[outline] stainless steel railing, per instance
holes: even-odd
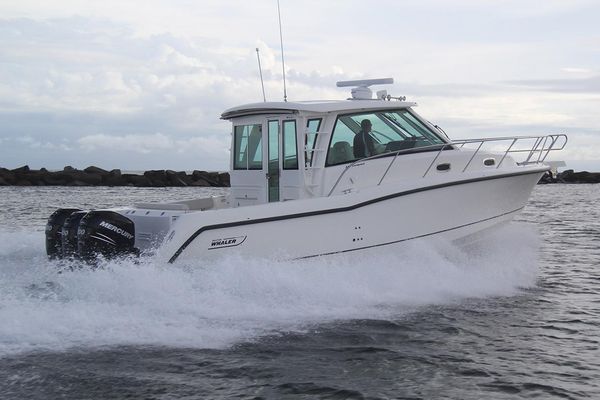
[[[393,152],[388,152],[356,160],[350,164],[341,172],[327,196],[332,194],[347,171],[356,165],[367,161],[380,158],[393,156],[393,157],[379,180],[377,186],[381,184],[393,165],[399,155],[419,151],[438,150],[422,176],[424,178],[429,172],[444,150],[459,149],[472,144],[478,146],[461,172],[465,172],[481,149],[484,143],[501,142],[507,142],[507,148],[503,151],[495,151],[503,154],[500,161],[496,166],[496,170],[500,167],[508,154],[517,153],[528,153],[524,161],[519,163],[519,165],[539,164],[544,162],[550,151],[558,151],[563,149],[567,143],[568,137],[564,134],[557,134],[553,135],[531,136],[506,137],[454,140],[441,145],[439,144],[400,150]],[[526,148],[517,148],[519,142],[534,141],[532,145]]]

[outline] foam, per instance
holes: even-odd
[[[536,233],[521,225],[510,225],[467,250],[447,244],[415,241],[394,254],[381,248],[370,254],[353,254],[291,262],[230,257],[208,266],[200,262],[182,266],[158,265],[148,260],[137,263],[130,260],[109,263],[104,270],[84,269],[60,273],[56,264],[46,260],[43,247],[43,232],[0,232],[0,355],[41,349],[59,351],[78,346],[93,347],[120,345],[154,345],[220,348],[271,333],[301,330],[312,324],[360,318],[397,319],[417,308],[432,304],[447,304],[468,298],[511,295],[518,293],[520,288],[534,285],[537,275],[538,240]]]

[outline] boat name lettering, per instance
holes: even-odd
[[[237,246],[241,244],[245,241],[246,237],[247,236],[241,236],[237,237],[232,237],[226,238],[212,239],[211,243],[208,250],[213,249],[220,248]]]
[[[134,237],[133,235],[128,232],[127,232],[121,228],[118,228],[118,227],[104,221],[103,221],[98,225],[100,226],[107,229],[115,232],[123,236],[128,239],[133,239]]]

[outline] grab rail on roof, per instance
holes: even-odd
[[[521,165],[540,164],[544,162],[550,151],[558,151],[564,149],[569,138],[564,134],[550,134],[552,135],[532,136],[498,137],[494,138],[468,139],[454,140],[441,145],[440,144],[418,147],[418,151],[438,149],[438,151],[429,164],[422,177],[424,178],[429,172],[436,161],[444,150],[448,150],[462,148],[466,145],[473,144],[478,146],[461,172],[465,172],[475,157],[479,152],[484,143],[497,142],[505,142],[510,141],[510,143],[504,152],[500,161],[497,165],[496,170],[500,167],[508,154],[517,153],[528,153],[525,161],[518,163]],[[366,161],[385,157],[394,156],[379,180],[377,186],[381,184],[399,155],[413,152],[416,148],[398,150],[394,152],[387,152],[372,156],[356,160],[350,164],[348,164],[338,177],[335,183],[326,197],[330,197],[345,174],[348,170],[358,164]],[[523,148],[515,148],[515,145],[526,140],[535,140],[531,147]]]

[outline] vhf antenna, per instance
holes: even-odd
[[[277,4],[279,21],[279,25],[280,41],[281,49],[282,69],[283,75],[284,97],[284,102],[287,102],[286,80],[285,77],[285,69],[284,54],[283,47],[282,30],[281,17],[279,0],[277,0]]]
[[[266,102],[266,98],[265,93],[264,84],[262,71],[260,57],[259,53],[259,49],[257,46],[256,50],[258,63],[259,71],[261,82],[262,91],[263,97],[263,101]]]

